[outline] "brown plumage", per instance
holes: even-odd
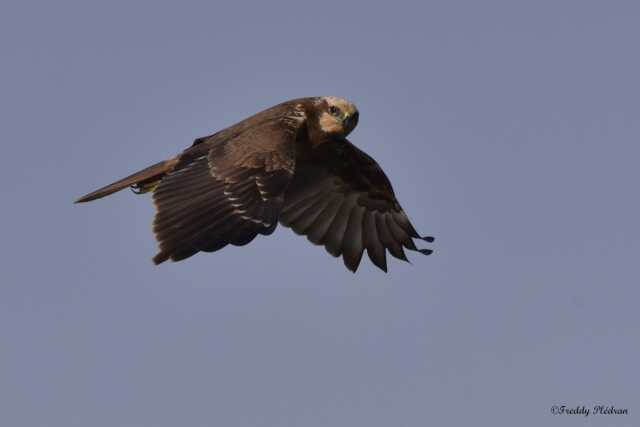
[[[80,198],[75,202],[86,202],[106,196],[127,187],[141,193],[152,191],[157,211],[153,226],[160,250],[153,259],[156,265],[167,260],[180,261],[201,251],[210,252],[218,250],[229,244],[240,246],[251,242],[258,234],[269,235],[274,231],[278,222],[302,235],[315,244],[322,245],[335,257],[342,256],[346,267],[355,273],[365,250],[373,263],[383,270],[387,270],[386,251],[397,258],[407,261],[403,248],[429,255],[432,250],[416,248],[413,238],[433,242],[433,238],[419,235],[398,203],[389,180],[375,161],[345,138],[357,126],[358,112],[354,105],[344,99],[333,97],[313,97],[288,101],[261,112],[215,134],[194,140],[193,145],[174,158],[161,162]]]

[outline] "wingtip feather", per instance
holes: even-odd
[[[170,256],[169,253],[161,252],[157,253],[152,259],[153,262],[156,266],[168,260]]]

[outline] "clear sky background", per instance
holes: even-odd
[[[640,426],[640,311],[640,203],[638,196],[640,145],[640,4],[636,1],[483,1],[369,2],[320,0],[313,2],[3,2],[0,8],[0,118],[2,124],[0,318],[0,425],[14,427],[315,426]],[[356,276],[324,251],[284,228],[249,245],[155,267],[150,260],[157,248],[151,230],[153,209],[150,198],[124,192],[89,205],[72,205],[74,198],[182,150],[196,139],[287,99],[315,95],[343,95],[358,104],[362,119],[350,139],[380,162],[417,229],[437,237],[434,256],[411,255],[412,265],[392,259],[388,275],[376,270],[366,258]],[[552,416],[551,405],[605,405],[630,409],[628,416]]]

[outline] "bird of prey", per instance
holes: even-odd
[[[359,114],[354,104],[340,97],[308,97],[287,101],[265,110],[214,134],[196,139],[192,145],[173,158],[158,163],[79,198],[75,203],[93,201],[130,186],[137,193],[151,192],[156,209],[153,230],[159,243],[159,251],[153,260],[156,265],[168,260],[181,261],[201,251],[215,252],[230,244],[240,246],[248,244],[259,234],[270,235],[279,223],[308,238],[314,244],[323,245],[333,257],[342,256],[345,266],[356,273],[365,249],[371,261],[383,271],[387,272],[386,251],[397,258],[407,261],[403,248],[429,255],[433,250],[416,248],[413,238],[433,242],[433,237],[419,235],[398,202],[387,176],[372,158],[348,141],[345,137],[357,126]]]

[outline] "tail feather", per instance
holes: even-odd
[[[150,183],[157,181],[174,168],[178,161],[178,157],[157,163],[133,174],[81,197],[74,202],[79,203],[87,202],[107,196],[130,186],[143,187],[148,187]]]

